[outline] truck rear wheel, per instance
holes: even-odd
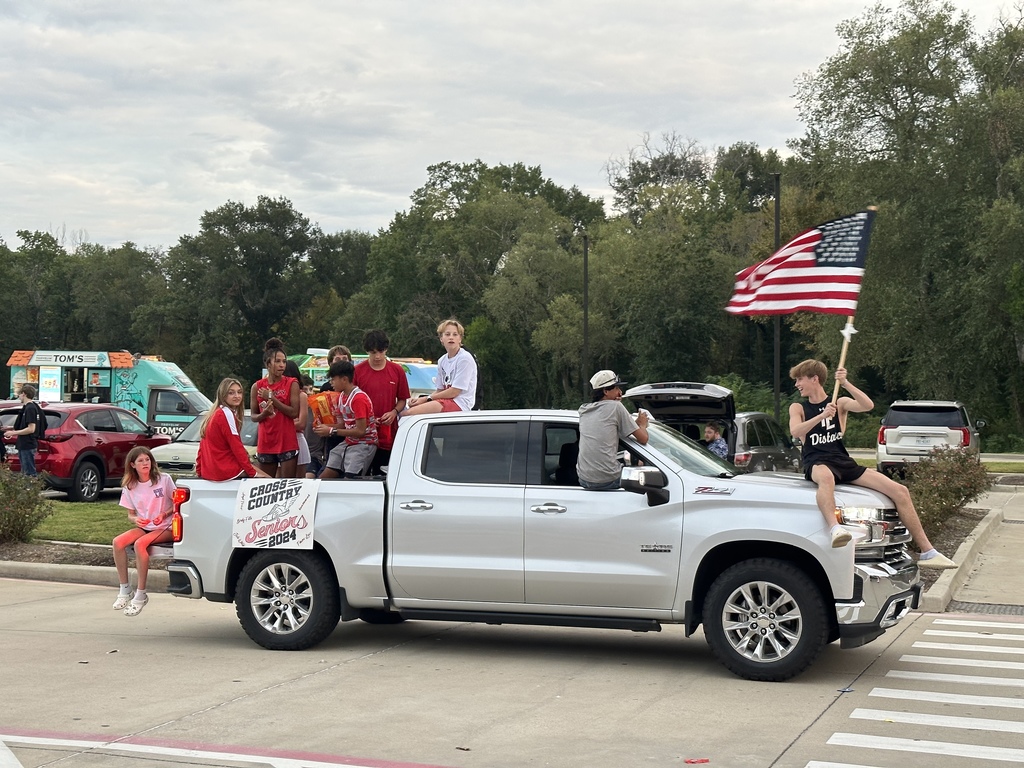
[[[714,582],[708,592],[703,611],[703,620],[706,638],[715,656],[731,671],[744,678],[759,681],[784,681],[799,674],[812,664],[826,644],[828,627],[824,601],[818,588],[808,576],[790,563],[766,558],[759,558],[741,562],[725,570]]]
[[[235,595],[236,613],[245,632],[254,642],[269,650],[302,650],[317,645],[333,632],[340,619],[339,588],[330,570],[319,555],[302,550],[270,550],[259,553],[247,562],[239,577]]]

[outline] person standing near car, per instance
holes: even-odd
[[[12,427],[4,427],[4,433],[9,436],[16,436],[16,448],[20,463],[21,473],[27,476],[37,476],[35,457],[38,446],[38,440],[42,435],[37,434],[42,415],[41,409],[33,400],[36,394],[35,385],[24,383],[18,398],[22,403],[22,408]]]
[[[907,488],[873,469],[862,467],[849,455],[843,443],[843,437],[849,413],[869,412],[875,405],[865,393],[848,381],[846,368],[838,368],[835,372],[836,381],[850,394],[832,402],[824,388],[828,368],[818,360],[806,360],[790,369],[790,376],[805,402],[791,404],[789,426],[792,436],[802,441],[802,462],[806,479],[815,482],[818,488],[816,500],[822,515],[830,529],[832,547],[843,547],[852,540],[851,534],[840,525],[835,502],[835,487],[837,483],[847,483],[873,489],[887,495],[895,504],[898,515],[920,550],[919,567],[931,569],[950,569],[958,567],[956,563],[935,549],[925,533]]]
[[[590,490],[613,490],[619,488],[621,467],[617,458],[619,441],[631,437],[644,446],[648,441],[648,417],[646,412],[640,410],[635,419],[621,402],[624,382],[611,370],[600,370],[590,380],[593,391],[591,402],[583,404],[579,409],[579,450],[577,462],[577,473],[581,487]]]

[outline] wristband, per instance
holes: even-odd
[[[433,401],[433,399],[431,395],[429,393],[427,396],[426,394],[426,399],[429,401]]]

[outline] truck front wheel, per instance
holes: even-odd
[[[725,570],[713,583],[707,594],[703,614],[706,639],[714,654],[729,670],[744,678],[759,681],[784,681],[799,674],[812,664],[826,644],[828,625],[823,598],[818,588],[807,575],[790,563],[766,558],[759,558],[741,562]]]
[[[296,550],[271,550],[258,553],[246,563],[239,577],[235,595],[236,613],[245,632],[254,642],[269,650],[302,650],[320,644],[336,627],[340,618],[339,587],[322,557],[311,552]]]

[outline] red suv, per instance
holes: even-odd
[[[134,447],[140,445],[151,449],[171,441],[170,436],[157,434],[130,412],[109,404],[63,403],[41,406],[47,420],[46,439],[40,440],[36,461],[37,469],[50,487],[67,493],[71,501],[95,501],[103,487],[117,487],[122,479],[127,454]],[[13,471],[20,471],[20,464],[15,446],[16,437],[5,437],[3,441],[6,447],[8,464]],[[0,423],[13,426],[21,407],[17,405],[0,407]]]

